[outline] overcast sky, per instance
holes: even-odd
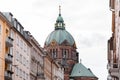
[[[31,33],[36,39],[40,44],[43,47],[45,40],[50,33],[54,30],[54,25],[57,18],[59,9],[58,8],[60,4],[61,6],[62,11],[61,9],[62,16],[66,25],[66,30],[71,33],[71,34],[74,38],[75,39],[79,54],[80,59],[82,59],[82,63],[88,68],[90,68],[93,72],[99,79],[100,80],[106,80],[108,74],[107,71],[107,40],[110,38],[111,34],[111,12],[109,9],[109,0],[0,0],[0,11],[3,12],[11,12],[14,16],[14,17],[18,19],[18,20],[24,27],[24,29],[30,31]]]

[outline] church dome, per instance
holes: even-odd
[[[75,42],[72,36],[68,31],[59,29],[60,30],[54,30],[54,31],[50,33],[45,42],[46,45],[48,45],[52,42],[54,41],[58,43],[56,44],[60,44],[59,45],[65,42],[66,40],[68,44],[68,45],[72,46],[76,43]]]
[[[66,32],[64,21],[62,17],[60,12],[59,11],[59,16],[57,18],[55,25],[55,30],[49,34],[45,42],[46,47],[47,46],[51,44],[53,42],[54,42],[59,45],[63,44],[66,45],[72,46],[76,47],[74,38],[72,36],[67,30]]]

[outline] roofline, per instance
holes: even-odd
[[[88,76],[70,76],[70,78],[73,78],[78,77],[76,78],[81,77],[86,77],[89,78],[87,77],[92,78],[97,78],[98,80],[98,77],[94,76],[96,77]]]

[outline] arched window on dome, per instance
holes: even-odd
[[[68,58],[68,50],[66,49],[62,49],[62,58]]]
[[[50,49],[50,53],[52,53],[52,58],[54,58],[52,59],[57,58],[57,49]]]

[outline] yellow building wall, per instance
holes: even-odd
[[[5,55],[8,50],[8,47],[7,49],[5,45],[6,43],[6,37],[8,36],[9,32],[9,28],[6,23],[4,19],[3,21],[3,18],[0,17],[0,24],[1,28],[0,37],[0,80],[4,80],[4,76],[5,66]],[[6,28],[8,30],[8,34],[6,34]]]
[[[4,80],[4,76],[5,62],[5,56],[4,58],[5,54],[5,35],[6,37],[5,33],[5,29],[6,27],[4,22],[0,19],[1,30],[0,39],[0,49],[1,47],[0,54],[0,80]]]

